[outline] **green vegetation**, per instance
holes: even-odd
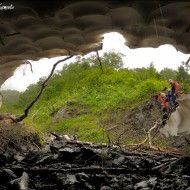
[[[77,135],[80,140],[99,142],[108,141],[106,128],[118,122],[120,117],[124,113],[127,115],[134,107],[141,105],[165,87],[169,85],[167,81],[170,78],[179,82],[184,90],[188,90],[189,73],[183,64],[182,64],[177,71],[165,67],[161,72],[157,71],[152,62],[148,68],[137,68],[135,69],[123,68],[122,54],[110,52],[104,54],[101,58],[103,66],[103,74],[100,68],[98,59],[94,55],[86,59],[77,56],[76,62],[64,66],[62,70],[54,74],[50,80],[41,97],[32,108],[29,113],[29,115],[24,121],[29,124],[35,126],[38,131],[43,133],[50,132],[68,133]],[[3,91],[4,99],[4,103],[1,112],[6,112],[11,110],[16,114],[22,114],[25,109],[36,96],[38,93],[45,78],[46,77],[42,77],[37,84],[30,85],[25,92],[21,93],[13,91]]]
[[[6,104],[3,107],[3,111],[7,113],[16,112],[15,107],[19,100],[19,97],[21,94],[22,93],[15,90],[7,90],[2,92],[3,98],[3,104]]]

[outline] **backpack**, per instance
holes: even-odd
[[[180,85],[176,82],[173,83],[175,90],[179,91],[177,90],[180,90]]]

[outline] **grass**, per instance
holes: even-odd
[[[103,130],[100,123],[99,118],[95,115],[87,114],[83,114],[85,115],[80,115],[70,118],[62,118],[59,122],[55,123],[51,123],[47,126],[49,126],[49,129],[43,127],[45,132],[46,131],[60,133],[69,133],[75,135],[77,135],[80,140],[96,142],[101,141],[103,140],[102,136],[103,132]],[[40,128],[41,132],[42,130],[42,125]]]

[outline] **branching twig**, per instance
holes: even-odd
[[[61,62],[63,62],[71,58],[72,57],[74,56],[70,56],[68,57],[67,57],[64,59],[58,61],[54,64],[52,69],[49,75],[46,80],[42,83],[41,88],[37,96],[36,97],[25,110],[23,115],[22,115],[18,118],[15,119],[15,122],[19,122],[26,118],[28,115],[29,111],[33,105],[34,105],[41,95],[43,91],[47,85],[47,83],[52,76],[57,65]]]
[[[157,121],[156,121],[154,126],[149,129],[147,133],[148,135],[142,142],[138,144],[136,149],[140,148],[140,147],[148,141],[150,147],[152,147],[152,143],[151,132],[152,130],[157,128],[158,130],[161,124]],[[156,132],[157,133],[153,136],[156,137],[154,136],[158,133]]]

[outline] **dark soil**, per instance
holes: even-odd
[[[13,154],[4,152],[0,154],[0,189],[5,190],[10,189],[31,190],[59,190],[63,189],[70,190],[86,190],[90,189],[99,190],[118,190],[122,189],[131,190],[147,190],[151,189],[160,190],[169,190],[171,189],[188,190],[190,185],[190,158],[187,156],[179,156],[158,152],[139,152],[131,151],[114,146],[110,146],[103,144],[84,143],[75,140],[67,141],[62,136],[50,136],[47,145],[43,149],[36,151],[30,151],[26,154],[22,154],[19,152]]]

